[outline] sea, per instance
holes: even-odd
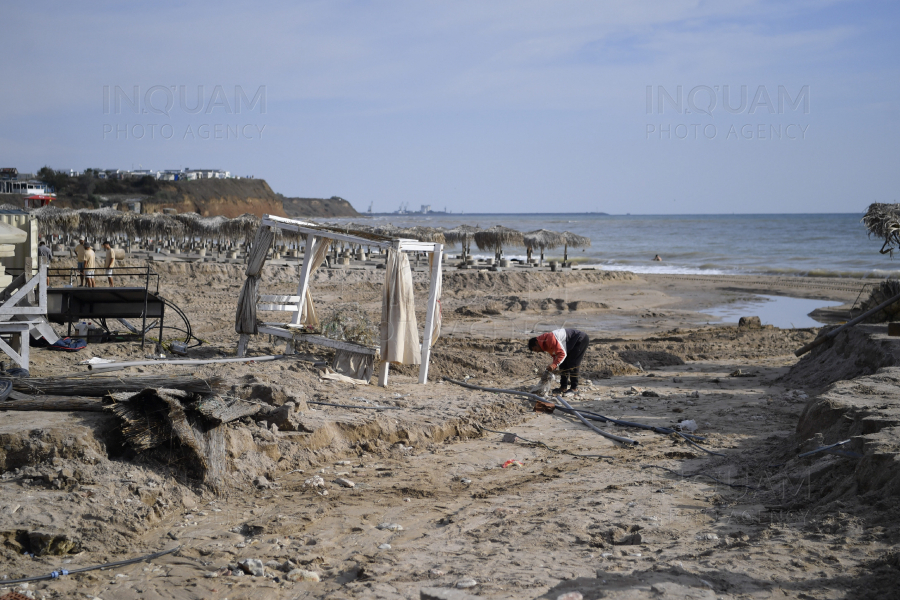
[[[453,214],[392,214],[328,220],[343,224],[355,222],[370,224],[390,223],[402,227],[418,225],[452,228],[463,223],[487,228],[498,224],[525,232],[541,229],[570,232],[591,238],[591,246],[583,249],[569,249],[569,257],[580,265],[642,273],[715,275],[758,274],[788,276],[869,278],[900,278],[900,254],[895,258],[879,252],[883,241],[869,237],[861,221],[862,213],[820,214],[666,215],[544,214]],[[511,247],[503,253],[508,258],[525,258],[525,248]],[[561,259],[563,248],[545,251],[545,258]],[[477,251],[473,242],[472,255],[486,257],[490,253]],[[663,261],[652,261],[657,254]],[[453,253],[452,245],[446,251]]]

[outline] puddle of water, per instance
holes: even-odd
[[[758,300],[731,304],[703,311],[707,314],[721,318],[723,322],[737,322],[742,316],[759,316],[763,325],[770,324],[779,328],[800,328],[817,327],[824,324],[809,317],[809,313],[818,308],[838,306],[841,302],[794,298],[781,296],[757,295]]]

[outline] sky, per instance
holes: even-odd
[[[312,1],[288,2],[5,2],[4,33],[0,40],[0,164],[31,173],[46,165],[58,170],[215,168],[267,180],[273,190],[289,197],[343,197],[361,211],[390,212],[404,205],[456,212],[595,212],[643,214],[860,212],[871,202],[899,202],[900,110],[900,3],[827,0],[676,0]]]

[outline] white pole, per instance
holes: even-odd
[[[427,383],[435,315],[437,300],[437,285],[438,279],[441,275],[442,261],[442,250],[443,246],[440,244],[436,244],[432,253],[433,254],[430,288],[427,306],[425,328],[423,336],[421,360],[419,378],[419,383],[423,384]]]
[[[286,357],[283,355],[265,355],[263,356],[236,358],[212,359],[182,359],[116,362],[92,364],[87,365],[89,371],[103,372],[117,370],[132,367],[160,365],[195,365],[225,363],[258,362],[263,362],[276,360]]]
[[[388,377],[389,373],[390,363],[385,360],[382,364],[381,370],[379,374],[378,383],[378,387],[386,387],[388,382]]]

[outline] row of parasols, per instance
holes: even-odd
[[[568,261],[568,249],[588,247],[592,244],[590,238],[566,231],[558,232],[542,229],[529,232],[523,232],[500,225],[493,226],[487,229],[465,224],[452,228],[416,226],[407,228],[402,228],[391,225],[372,226],[353,223],[346,227],[358,231],[367,231],[388,237],[402,237],[450,245],[461,245],[464,256],[469,256],[473,240],[479,250],[494,252],[497,259],[501,258],[503,250],[514,247],[525,248],[529,261],[534,251],[539,250],[541,261],[545,250],[564,247],[564,260]]]
[[[250,243],[260,223],[259,217],[247,214],[231,219],[222,216],[204,217],[196,213],[167,214],[122,212],[111,208],[93,209],[69,209],[47,206],[29,211],[37,220],[41,236],[104,238],[176,239],[238,243]],[[352,233],[373,239],[406,238],[449,245],[461,245],[464,255],[470,255],[472,241],[481,251],[490,251],[500,258],[504,249],[517,247],[526,249],[529,260],[533,251],[539,251],[542,260],[544,251],[556,248],[564,248],[564,260],[568,260],[568,249],[591,246],[590,238],[569,232],[557,232],[544,229],[528,232],[523,232],[499,225],[485,229],[466,224],[451,228],[417,226],[404,228],[387,224],[374,226],[366,224],[351,223],[338,225],[320,225],[323,229]],[[16,207],[0,204],[0,211],[7,209],[21,210]]]

